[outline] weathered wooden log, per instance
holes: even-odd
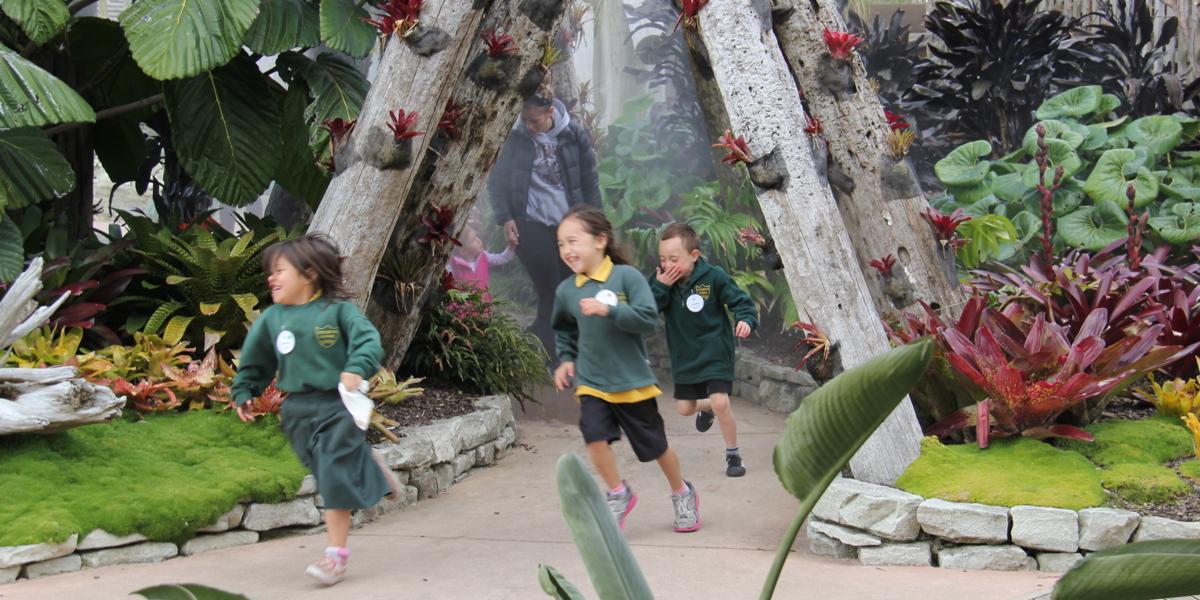
[[[22,393],[11,399],[6,397],[13,389],[30,387],[34,384],[15,385],[8,383],[0,384],[0,435],[19,433],[53,433],[80,426],[108,422],[119,416],[125,403],[125,398],[116,396],[109,388],[89,383],[82,379],[72,379],[47,386],[38,386],[35,390]]]
[[[458,124],[459,139],[450,139],[441,133],[419,167],[420,177],[412,186],[403,204],[404,210],[390,238],[402,257],[401,263],[412,266],[405,278],[413,293],[397,303],[398,293],[381,294],[379,301],[368,303],[367,314],[380,330],[387,356],[385,366],[394,369],[399,366],[420,321],[421,309],[432,296],[438,294],[443,272],[453,247],[450,243],[422,245],[415,241],[425,229],[419,218],[430,214],[432,205],[454,211],[453,233],[459,235],[477,198],[484,192],[487,178],[521,109],[525,96],[518,81],[501,86],[479,84],[477,73],[485,53],[485,45],[477,37],[470,50],[468,64],[457,76],[452,99],[468,109]],[[530,16],[528,0],[505,0],[495,2],[489,10],[481,27],[512,35],[520,50],[509,54],[510,70],[523,80],[540,70],[544,46],[553,40],[563,19],[562,0],[546,0],[540,3],[543,10]],[[376,284],[384,287],[396,284],[381,279]]]
[[[384,39],[378,75],[365,100],[356,126],[343,147],[335,153],[336,172],[308,230],[327,233],[335,239],[346,257],[343,267],[347,286],[361,308],[366,308],[377,269],[391,233],[403,211],[405,218],[420,218],[413,207],[405,207],[405,201],[419,172],[420,161],[434,137],[444,108],[466,60],[481,17],[483,3],[473,4],[463,0],[432,0],[426,3],[420,14],[421,26],[430,30],[437,28],[449,35],[451,42],[443,49],[425,57],[395,34]],[[408,144],[394,144],[392,132],[388,128],[390,111],[419,114],[410,131],[427,133],[410,139]],[[415,160],[412,166],[396,165],[389,151],[403,148]]]
[[[819,119],[828,148],[828,166],[839,208],[857,255],[857,266],[865,274],[877,309],[884,314],[901,309],[916,309],[916,301],[921,299],[933,307],[954,310],[963,302],[952,252],[942,251],[928,222],[920,215],[928,206],[909,161],[892,156],[887,140],[893,133],[858,55],[841,65],[834,65],[822,36],[824,29],[847,31],[836,1],[814,0],[796,3],[788,18],[775,24],[774,31],[802,92],[805,104],[811,115]],[[868,265],[873,260],[880,260],[891,254],[897,261],[888,279]],[[847,89],[829,85],[829,80],[848,81]],[[828,73],[836,68],[839,78]]]
[[[706,44],[711,65],[735,133],[744,137],[754,155],[779,181],[774,189],[755,186],[759,202],[783,262],[794,300],[839,347],[842,359],[848,368],[890,348],[861,269],[844,222],[830,190],[815,170],[810,146],[803,130],[804,118],[798,92],[771,27],[771,14],[764,4],[762,13],[751,0],[726,0],[710,3],[699,12],[699,34]],[[910,401],[906,398],[855,456],[850,465],[855,477],[870,482],[891,484],[919,454],[920,428]]]
[[[40,307],[32,300],[42,289],[41,277],[43,261],[40,256],[34,258],[26,269],[9,287],[0,303],[0,348],[6,349],[16,341],[43,324],[46,320],[68,297],[70,293],[64,293],[52,306]]]
[[[0,368],[0,382],[20,383],[24,382],[47,385],[76,378],[78,374],[78,369],[71,366],[59,366],[57,367],[35,368]]]

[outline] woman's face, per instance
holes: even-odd
[[[574,218],[566,218],[558,227],[558,245],[561,259],[575,272],[586,274],[591,272],[603,262],[607,243],[607,236],[595,236],[587,232],[582,222]]]
[[[531,136],[535,136],[547,132],[552,128],[554,123],[553,116],[554,109],[552,106],[543,108],[533,107],[524,109],[521,113],[522,123]]]

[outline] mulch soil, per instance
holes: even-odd
[[[753,332],[748,338],[735,340],[739,347],[750,352],[755,356],[777,365],[795,368],[805,352],[793,353],[794,348],[803,341],[804,335],[793,329],[780,331],[772,327]]]
[[[417,385],[425,389],[423,393],[396,404],[377,402],[376,411],[383,416],[399,423],[399,425],[389,428],[397,437],[403,437],[402,429],[415,426],[428,425],[437,420],[450,418],[476,412],[474,401],[484,396],[451,383],[427,380]],[[372,444],[388,441],[382,434],[373,428],[367,430],[367,441]]]
[[[1179,474],[1181,478],[1192,483],[1192,492],[1178,502],[1169,504],[1134,504],[1123,501],[1110,493],[1111,504],[1115,507],[1134,511],[1146,516],[1156,516],[1181,521],[1200,521],[1200,484]],[[1151,404],[1134,398],[1116,397],[1106,408],[1102,416],[1108,419],[1140,420],[1156,415],[1157,411]],[[1195,457],[1187,456],[1169,462],[1165,465],[1179,473],[1178,466]]]

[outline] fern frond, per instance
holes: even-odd
[[[144,334],[155,335],[169,317],[179,310],[185,307],[184,303],[176,302],[169,302],[158,307],[151,315],[143,329]]]
[[[165,329],[162,337],[164,341],[171,345],[178,344],[182,339],[186,333],[188,327],[195,318],[194,316],[188,316],[178,315],[171,318]]]

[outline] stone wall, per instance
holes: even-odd
[[[210,524],[197,530],[197,536],[181,545],[151,541],[139,534],[116,536],[97,528],[81,538],[77,533],[61,543],[0,547],[0,585],[21,578],[35,578],[116,564],[159,562],[167,559],[289,536],[321,533],[324,529],[323,504],[312,475],[307,475],[294,499],[274,504],[263,504],[245,500]],[[478,411],[464,416],[438,421],[428,426],[407,428],[398,444],[387,442],[375,446],[376,450],[394,471],[403,487],[403,496],[396,501],[382,500],[370,509],[353,511],[352,526],[357,527],[382,515],[404,509],[418,501],[442,493],[452,485],[508,455],[516,439],[511,403],[507,396],[489,396],[475,402]]]
[[[1169,539],[1200,539],[1200,523],[1175,521],[1156,517],[1143,517],[1135,512],[1106,508],[1087,508],[1079,511],[1033,506],[1001,507],[924,498],[897,489],[840,478],[833,483],[814,508],[807,524],[807,534],[813,554],[858,560],[863,566],[939,566],[945,568],[986,570],[1064,572],[1089,553],[1133,542]]]
[[[777,365],[753,355],[750,351],[738,348],[732,395],[778,412],[791,413],[798,407],[802,399],[817,389],[818,384],[806,371]],[[671,382],[670,361],[665,336],[659,333],[646,338],[648,356],[657,376],[664,382]]]

